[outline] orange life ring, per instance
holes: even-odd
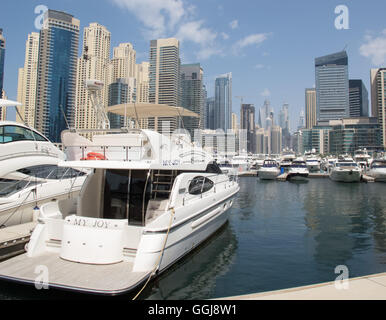
[[[103,154],[94,152],[89,152],[91,153],[88,153],[86,158],[81,158],[81,160],[107,160],[105,156]]]

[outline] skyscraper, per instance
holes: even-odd
[[[227,132],[231,127],[232,100],[232,73],[227,73],[217,77],[215,80],[215,95],[214,118],[214,123],[215,129],[221,129]]]
[[[210,97],[206,99],[205,110],[206,108],[205,115],[205,128],[215,130],[215,99],[214,97]]]
[[[279,126],[283,129],[287,129],[288,131],[290,126],[289,121],[289,105],[288,103],[284,103],[279,113]]]
[[[314,88],[306,88],[305,91],[305,114],[306,128],[309,129],[316,125],[317,120],[316,115],[316,89]]]
[[[85,85],[85,80],[98,80],[104,82],[104,87],[99,94],[101,100],[106,106],[108,99],[108,87],[109,83],[108,78],[108,70],[110,50],[110,42],[111,34],[105,27],[96,23],[90,23],[90,26],[84,28],[83,37],[83,45],[82,56],[78,58],[77,71],[76,94],[76,115],[75,119],[76,127],[80,129],[87,129],[96,128],[97,124],[96,121],[97,121],[96,117],[89,94]]]
[[[272,127],[273,115],[273,110],[270,104],[269,100],[265,100],[262,108],[260,108],[258,125],[262,128],[263,128],[267,130],[271,125]]]
[[[255,107],[251,104],[242,104],[240,114],[240,129],[242,129],[246,130],[247,134],[247,152],[256,153],[256,141],[255,120]]]
[[[195,129],[202,129],[203,125],[200,120],[203,112],[203,105],[202,101],[203,97],[203,70],[200,64],[196,63],[197,64],[187,64],[181,65],[180,71],[181,73],[181,106],[196,113],[200,115],[200,118],[183,117],[183,125],[186,130],[188,130],[193,140]]]
[[[33,32],[28,35],[26,43],[24,67],[19,69],[17,100],[23,105],[20,108],[20,112],[22,119],[17,114],[16,119],[18,122],[25,123],[32,127],[35,127],[36,95],[37,83],[39,48],[39,33]]]
[[[369,117],[369,107],[368,92],[362,80],[349,80],[349,117]]]
[[[315,59],[316,96],[316,114],[317,122],[325,122],[329,120],[345,118],[349,116],[349,92],[348,69],[348,59],[346,51],[340,52],[320,57]]]
[[[386,68],[380,68],[376,69],[371,69],[370,77],[371,89],[372,116],[377,118],[380,126],[381,132],[382,143],[385,148],[386,146]]]
[[[71,15],[66,13],[52,10],[47,10],[44,15],[43,26],[40,32],[39,53],[36,99],[35,127],[53,142],[60,142],[60,133],[69,126],[73,126],[75,113],[76,84],[76,73],[79,33],[79,26],[80,22]]]
[[[128,103],[130,99],[130,91],[132,91],[133,84],[130,89],[126,78],[122,78],[120,79],[116,79],[116,82],[109,84],[108,89],[108,106],[116,105],[119,104]],[[107,113],[110,121],[110,128],[116,129],[125,126],[124,117],[113,113]],[[132,79],[134,78],[129,78]]]
[[[5,39],[3,35],[3,29],[0,28],[0,99],[2,96],[3,87],[4,71],[5,51]]]
[[[147,103],[149,102],[149,62],[143,62],[135,65],[135,76],[137,87],[136,98],[136,102],[140,102]]]
[[[172,106],[179,106],[180,102],[180,68],[179,45],[179,41],[174,38],[163,39],[151,40],[150,44],[149,89],[149,102],[157,104],[166,104]],[[149,119],[149,125],[152,126],[151,122],[154,121],[154,129],[158,131],[162,131],[162,122],[169,123],[171,133],[177,128],[177,121],[176,117],[168,118],[163,117],[155,120]]]
[[[135,77],[136,71],[136,52],[133,47],[131,43],[121,43],[118,47],[113,48],[113,57],[111,61],[112,70],[111,71],[111,76],[110,81],[114,83],[117,79],[130,78]]]

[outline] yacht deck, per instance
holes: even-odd
[[[41,271],[47,266],[49,287],[64,289],[68,289],[74,291],[110,295],[114,295],[127,292],[135,288],[149,276],[149,272],[132,272],[133,262],[122,262],[114,264],[104,265],[97,265],[85,264],[67,261],[60,258],[57,253],[45,253],[36,257],[30,258],[25,254],[20,255],[4,262],[0,263],[0,279],[14,281],[24,283],[34,284],[37,279],[40,284],[45,275]],[[38,266],[42,266],[42,269],[37,269]]]

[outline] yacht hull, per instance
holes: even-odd
[[[375,169],[368,171],[368,175],[372,177],[378,182],[386,182],[386,170],[373,170]]]
[[[81,186],[77,182],[77,186],[72,187],[71,191],[64,192],[71,189],[71,182],[61,184],[55,183],[44,183],[36,188],[37,192],[32,191],[35,188],[29,188],[32,190],[26,190],[14,201],[0,204],[0,227],[7,227],[19,224],[31,222],[33,218],[33,209],[36,205],[39,207],[44,204],[53,201],[65,201],[69,207],[66,213],[68,214],[75,211],[76,207],[76,200],[80,192]],[[84,180],[83,177],[80,182]]]
[[[288,180],[299,181],[306,181],[308,179],[308,175],[310,175],[307,173],[288,173],[287,178]]]
[[[261,168],[258,172],[258,175],[259,179],[264,180],[275,180],[280,173],[280,171],[278,170],[261,170]]]
[[[169,230],[153,231],[149,230],[144,232],[134,260],[124,260],[118,263],[106,264],[94,264],[71,262],[60,257],[60,252],[52,250],[47,251],[34,257],[24,254],[0,263],[0,279],[11,281],[24,284],[36,285],[38,277],[36,273],[36,268],[43,265],[50,271],[47,284],[49,288],[61,289],[78,292],[106,295],[116,295],[131,292],[135,293],[149,277],[155,277],[166,270],[206,240],[227,222],[232,204],[233,199],[238,191],[238,187],[235,192],[225,197],[199,214],[179,225],[173,226]],[[162,258],[156,273],[152,273],[161,254]],[[167,244],[162,252],[160,245],[167,235]],[[154,250],[154,243],[158,243],[158,250]]]
[[[337,182],[359,182],[361,179],[361,173],[357,171],[348,171],[344,170],[340,171],[333,170],[330,174],[330,179]]]

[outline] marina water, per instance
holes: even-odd
[[[229,222],[201,246],[155,280],[151,282],[138,299],[209,299],[288,288],[325,282],[333,281],[340,275],[335,273],[335,268],[339,265],[347,266],[350,278],[382,272],[386,272],[386,183],[342,183],[334,182],[329,179],[310,179],[306,182],[261,181],[255,177],[240,177],[240,191],[231,210]],[[51,298],[75,297],[73,293],[50,290],[39,290],[9,283],[0,283],[0,299]],[[124,295],[119,298],[130,299],[131,295]]]

